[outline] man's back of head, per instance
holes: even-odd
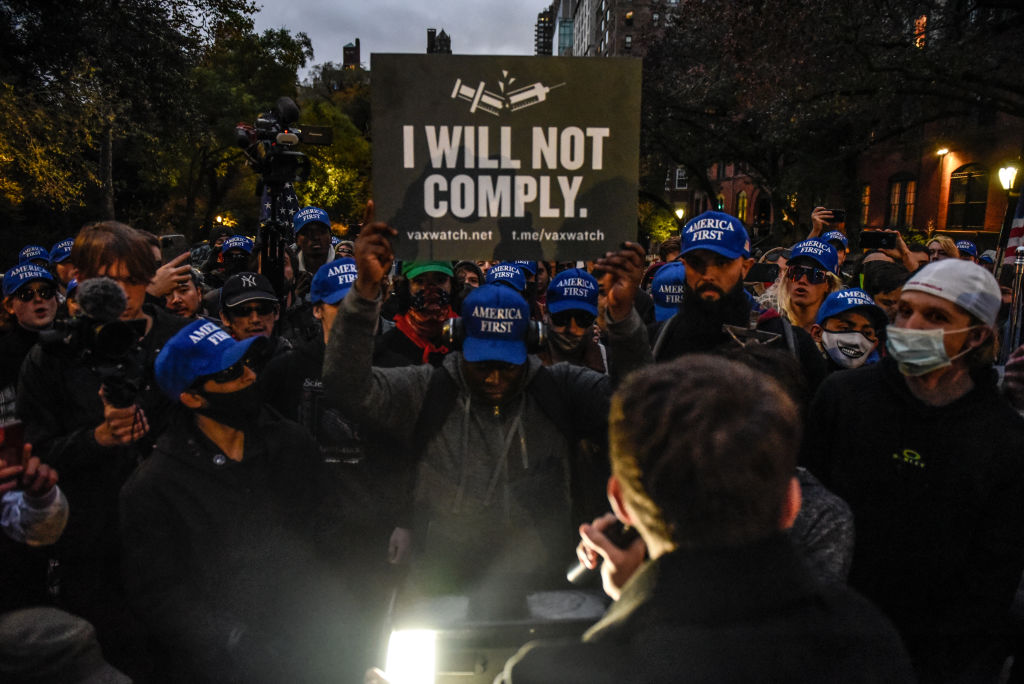
[[[735,361],[704,355],[692,355],[634,373],[613,397],[610,424],[612,470],[623,491],[623,497],[640,530],[675,547],[690,548],[737,545],[768,536],[783,527],[800,435],[798,408],[778,384],[770,378]]]

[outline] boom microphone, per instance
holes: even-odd
[[[78,287],[76,300],[84,315],[101,323],[108,323],[119,319],[127,305],[127,300],[123,290],[114,280],[108,277],[98,277],[85,280]]]

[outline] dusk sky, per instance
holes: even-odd
[[[444,29],[451,37],[453,54],[531,55],[534,51],[534,27],[538,13],[551,3],[543,0],[434,0],[430,2],[415,2],[411,0],[375,0],[371,3],[331,0],[273,0],[265,3],[255,18],[257,30],[286,27],[294,33],[305,32],[312,40],[315,53],[313,63],[342,62],[342,47],[358,37],[361,42],[361,61],[370,68],[370,54],[374,52],[423,53],[426,49],[426,28]]]

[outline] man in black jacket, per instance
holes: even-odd
[[[1024,434],[1024,421],[998,393],[992,362],[995,352],[994,326],[1002,297],[994,277],[978,264],[948,258],[925,266],[903,286],[894,323],[887,328],[888,356],[882,363],[829,376],[810,406],[802,461],[831,489],[849,502],[858,527],[850,583],[880,606],[900,630],[922,681],[994,681],[1005,658],[1008,613],[1024,564],[1024,464],[1020,457]]]
[[[138,627],[127,611],[120,582],[117,501],[119,489],[142,458],[150,453],[153,438],[164,429],[170,403],[155,387],[151,365],[161,347],[186,321],[145,303],[147,286],[156,270],[153,252],[142,234],[126,225],[110,221],[86,226],[76,238],[71,257],[79,271],[79,298],[84,298],[87,281],[105,276],[115,281],[125,296],[117,302],[99,302],[98,309],[124,307],[117,322],[134,326],[141,335],[131,348],[112,363],[103,362],[104,353],[84,353],[83,345],[57,343],[35,346],[24,361],[18,387],[17,413],[25,425],[25,437],[43,461],[58,469],[73,514],[58,546],[60,606],[93,622],[107,659],[137,679],[147,666],[145,655],[138,642]]]
[[[743,280],[753,263],[749,250],[749,239],[743,224],[737,219],[722,212],[710,211],[695,217],[683,229],[681,258],[686,267],[682,303],[677,314],[664,322],[652,338],[655,360],[659,362],[674,359],[683,354],[709,352],[728,344],[735,344],[734,337],[724,326],[731,326],[735,334],[756,326],[762,340],[774,339],[773,346],[789,349],[797,358],[810,386],[815,389],[826,374],[825,364],[814,342],[807,333],[793,326],[774,310],[762,311],[743,288]]]
[[[319,508],[323,504],[322,469],[316,445],[299,425],[262,406],[249,361],[267,341],[259,335],[237,343],[213,322],[195,321],[172,338],[157,357],[155,370],[160,389],[180,402],[174,423],[159,439],[153,454],[124,487],[121,498],[125,578],[131,605],[158,641],[159,670],[171,682],[213,682],[356,681],[365,667],[350,651],[362,627],[360,613],[349,595],[345,576],[330,572],[317,551],[332,540],[325,539]]]
[[[582,643],[530,643],[505,665],[505,684],[537,682],[720,682],[785,681],[835,682],[912,680],[909,664],[893,627],[865,600],[844,587],[816,584],[783,531],[791,525],[800,507],[800,488],[794,476],[794,452],[800,436],[799,413],[792,399],[772,379],[743,365],[717,357],[695,355],[634,373],[613,396],[609,425],[612,471],[607,494],[615,512],[581,528],[580,561],[592,569],[600,563],[605,591],[616,600],[604,617],[585,634]],[[615,519],[638,530],[640,538],[620,549],[605,536]]]

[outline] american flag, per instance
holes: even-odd
[[[293,184],[289,182],[284,184],[278,202],[276,220],[287,227],[289,236],[291,228],[293,216],[300,208]],[[270,197],[272,188],[268,185],[264,185],[261,200],[260,222],[265,222],[269,219],[272,206]]]
[[[1019,199],[1011,225],[1009,236],[1003,262],[1004,266],[1013,266],[1017,248],[1024,245],[1024,192],[1022,192]]]

